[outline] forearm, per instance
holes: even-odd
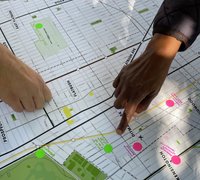
[[[147,46],[145,51],[150,51],[158,56],[162,57],[166,57],[170,61],[172,61],[179,49],[181,44],[181,41],[180,41],[175,38],[174,37],[161,34],[156,33],[152,38]]]

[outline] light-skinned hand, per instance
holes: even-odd
[[[46,101],[48,101],[52,98],[51,93],[49,89],[46,85],[41,76],[21,61],[14,55],[5,47],[2,45],[0,45],[0,99],[10,106],[15,111],[20,112],[24,111],[24,110],[29,112],[34,111],[34,110],[43,108]]]

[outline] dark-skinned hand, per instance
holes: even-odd
[[[117,129],[117,134],[122,134],[126,129],[130,121],[136,116],[147,109],[151,102],[159,92],[164,81],[168,73],[171,64],[180,46],[181,42],[172,37],[159,34],[155,34],[142,55],[126,66],[124,66],[120,73],[116,78],[113,83],[115,90],[114,94],[115,94],[116,99],[114,103],[114,107],[118,109],[124,109],[124,111],[119,125]]]

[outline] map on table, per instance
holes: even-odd
[[[178,53],[171,67],[166,80],[159,94],[153,101],[148,110],[137,117],[129,126],[123,135],[117,135],[115,131],[120,121],[122,111],[116,110],[113,106],[114,100],[112,82],[125,64],[129,63],[141,54],[152,36],[152,21],[162,2],[162,0],[26,0],[0,1],[0,42],[8,48],[17,56],[41,75],[52,92],[53,98],[44,108],[33,113],[17,113],[1,101],[0,106],[0,180],[63,180],[68,179],[97,180],[110,179],[114,180],[155,179],[200,179],[200,45],[200,39],[196,40],[194,44],[185,52]]]

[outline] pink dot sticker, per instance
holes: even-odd
[[[132,146],[135,151],[141,151],[142,149],[143,148],[141,143],[140,142],[136,142],[132,144],[134,145]]]
[[[181,163],[181,158],[179,156],[175,155],[173,157],[172,155],[171,162],[177,165]]]
[[[173,107],[174,105],[174,101],[172,100],[168,100],[167,99],[166,104],[168,107]]]

